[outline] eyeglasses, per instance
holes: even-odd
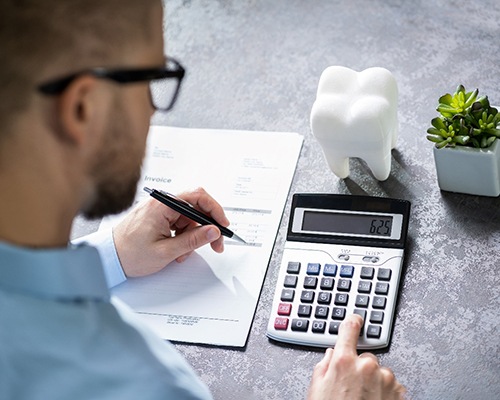
[[[56,95],[61,94],[77,77],[87,74],[102,79],[108,79],[121,84],[145,81],[149,81],[151,105],[157,110],[166,111],[171,110],[177,98],[180,88],[182,80],[185,74],[185,69],[181,66],[179,62],[172,58],[168,58],[166,66],[155,68],[131,69],[125,68],[121,69],[93,68],[81,71],[60,79],[54,80],[41,84],[36,88],[42,93],[48,95]]]

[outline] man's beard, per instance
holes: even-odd
[[[108,182],[105,181],[99,182],[96,188],[95,199],[89,208],[83,210],[83,216],[88,219],[100,219],[108,215],[119,213],[129,208],[133,203],[136,194],[137,186],[140,176],[140,169],[136,175],[136,176],[130,178],[128,182],[117,182],[116,179]]]
[[[105,216],[122,212],[132,205],[137,191],[137,185],[141,175],[141,165],[144,152],[144,148],[137,148],[139,144],[136,133],[130,131],[132,125],[127,123],[126,113],[120,112],[121,108],[117,104],[115,118],[110,118],[110,124],[90,171],[95,183],[93,199],[86,208],[82,210],[83,217],[90,219],[99,219]]]

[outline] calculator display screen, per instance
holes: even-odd
[[[302,222],[302,230],[312,232],[325,232],[335,234],[343,234],[362,235],[380,237],[391,237],[393,222],[393,217],[389,215],[366,214],[333,212],[324,212],[304,210]]]
[[[370,246],[388,248],[404,248],[406,240],[409,216],[410,205],[409,201],[388,198],[350,195],[304,193],[306,194],[294,194],[293,198],[289,225],[287,235],[287,241],[365,246]]]

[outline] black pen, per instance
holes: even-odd
[[[202,225],[215,225],[220,230],[222,235],[245,244],[247,243],[241,238],[229,229],[220,225],[213,219],[194,208],[190,203],[171,194],[163,191],[144,187],[143,189],[152,197],[188,218]]]

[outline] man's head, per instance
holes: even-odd
[[[25,108],[29,103],[34,89],[40,83],[50,79],[91,67],[120,66],[129,51],[136,45],[141,45],[153,39],[154,33],[151,23],[152,4],[159,5],[157,0],[136,1],[132,0],[43,0],[0,0],[0,45],[2,49],[0,69],[0,120],[4,121],[6,117]],[[158,7],[155,12],[160,12]]]
[[[139,175],[149,123],[153,110],[150,102],[148,81],[123,84],[86,73],[77,75],[59,94],[44,94],[38,89],[41,84],[93,68],[128,69],[159,67],[164,64],[161,2],[157,0],[0,0],[0,122],[0,169],[9,155],[1,151],[10,143],[23,140],[27,143],[38,140],[29,136],[39,134],[40,147],[46,147],[50,157],[69,170],[68,176],[80,184],[71,188],[80,192],[80,208],[87,216],[96,217],[119,211],[131,204]],[[32,132],[25,132],[32,127],[25,120],[33,121]],[[54,186],[61,185],[62,180],[56,180]]]

